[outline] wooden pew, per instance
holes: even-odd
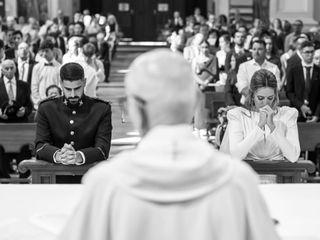
[[[298,128],[300,145],[301,151],[314,151],[317,145],[320,144],[320,123],[310,123],[298,122]]]
[[[19,171],[23,173],[27,172],[29,169],[31,172],[31,183],[36,184],[52,184],[56,183],[57,176],[67,175],[70,176],[81,176],[85,174],[94,164],[76,166],[74,165],[66,165],[50,163],[45,161],[33,159],[28,159],[30,160],[25,160],[20,163],[18,167]]]
[[[272,174],[277,176],[277,183],[302,183],[308,176],[308,174],[315,172],[315,167],[314,163],[308,160],[299,160],[294,163],[287,161],[268,161],[270,160],[263,161],[259,161],[245,160],[245,162],[249,164],[258,174]]]
[[[211,124],[216,125],[220,124],[219,123],[218,118],[218,114],[217,112],[220,107],[225,107],[226,105],[225,106],[224,92],[217,92],[207,91],[209,92],[205,92],[205,109],[206,107],[209,111],[209,116],[207,122],[209,128]]]
[[[308,152],[311,151],[315,151],[319,153],[317,149],[319,148],[320,140],[320,123],[304,123],[300,122],[302,123],[298,123],[299,134],[300,144],[301,151],[305,151],[305,159],[309,159],[308,156]],[[316,167],[317,173],[316,171],[315,177],[308,177],[307,180],[309,182],[320,182],[319,172],[320,166],[320,162],[319,156],[317,156],[316,163]]]
[[[207,91],[209,92],[205,92],[205,107],[208,109],[213,110],[217,110],[218,105],[224,106],[225,106],[225,103],[224,92],[217,92]]]
[[[28,145],[33,146],[34,144],[35,134],[36,124],[34,123],[0,123],[0,144],[4,149],[6,153],[18,153],[23,146]]]
[[[34,144],[36,124],[34,123],[0,123],[0,144],[3,148],[5,153],[19,153],[24,146],[29,146],[30,149],[34,149]],[[17,178],[1,178],[0,183],[30,183],[29,179]]]
[[[20,172],[24,173],[30,170],[31,174],[31,184],[55,184],[57,181],[57,176],[82,176],[92,167],[98,163],[92,163],[94,164],[75,166],[77,165],[67,165],[57,164],[51,163],[33,158],[33,159],[24,160],[19,164],[18,168]],[[119,144],[117,143],[111,146],[109,159],[120,152],[126,150],[134,148],[136,146],[133,144]]]
[[[244,160],[259,174],[273,174],[277,175],[277,181],[280,183],[286,183],[290,182],[295,183],[300,183],[305,181],[309,179],[308,175],[315,172],[316,168],[315,164],[307,158],[307,153],[304,160],[300,159],[296,162],[292,163],[288,161],[252,161]],[[305,123],[299,122],[298,125],[299,138],[301,151],[314,151],[316,147],[320,142],[320,123]]]

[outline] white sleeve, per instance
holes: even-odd
[[[238,89],[239,93],[241,93],[241,92],[244,88],[249,86],[249,83],[248,74],[246,70],[246,67],[245,63],[241,63],[243,64],[240,64],[237,76],[237,81],[236,86]]]
[[[189,47],[185,47],[183,51],[183,55],[186,60],[190,63],[191,63],[193,58],[192,57],[191,52],[191,48]]]
[[[275,75],[277,82],[278,89],[280,89],[281,85],[280,72],[279,68],[277,67],[279,66],[275,66]]]
[[[97,58],[97,64],[99,68],[97,72],[96,70],[97,79],[98,77],[98,82],[104,82],[105,78],[105,73],[103,63],[99,60]]]
[[[86,84],[84,88],[84,91],[85,95],[90,96],[88,97],[96,98],[96,90],[98,82],[99,81],[95,73],[92,73],[87,75]],[[94,71],[93,68],[92,71]]]
[[[285,112],[286,118],[282,124],[286,130],[287,131],[281,131],[276,127],[272,133],[270,135],[271,139],[275,142],[276,142],[280,149],[281,149],[283,156],[291,162],[295,162],[298,160],[300,153],[300,145],[299,140],[297,123],[298,111],[294,108],[285,108],[288,109],[286,113]]]
[[[227,116],[228,120],[228,126],[230,154],[235,157],[242,159],[246,157],[250,150],[254,145],[254,144],[262,139],[264,135],[264,131],[257,126],[253,128],[251,132],[245,137],[243,126],[243,121],[251,121],[251,119],[239,111],[240,107],[229,111],[228,112]]]
[[[40,99],[39,90],[39,77],[40,73],[39,69],[39,65],[37,64],[38,65],[34,66],[34,69],[32,73],[31,88],[31,98],[34,104],[34,106],[37,110]]]

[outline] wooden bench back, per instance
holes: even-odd
[[[218,103],[216,102],[225,104],[225,101],[224,92],[206,92],[205,95],[205,107],[209,109],[213,108],[212,107],[212,104],[216,103]]]
[[[318,143],[319,145],[320,143],[320,123],[307,123],[299,122],[298,125],[299,138],[301,151],[314,151]]]
[[[22,146],[30,144],[32,145],[34,144],[36,128],[36,123],[1,123],[0,126],[0,145],[4,148],[5,152],[10,153],[15,153],[19,152]]]
[[[212,119],[217,118],[218,114],[217,112],[220,107],[224,107],[226,106],[225,101],[224,92],[206,92],[205,95],[205,108],[209,109],[209,113],[210,119]]]

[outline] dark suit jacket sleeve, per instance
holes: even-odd
[[[230,64],[232,53],[233,52],[229,51],[226,56],[225,63],[225,72],[228,73],[230,69]]]
[[[33,109],[33,104],[31,98],[31,92],[30,85],[28,84],[26,84],[26,92],[27,90],[26,97],[26,102],[24,108],[25,106],[25,116],[29,116]]]
[[[232,90],[230,82],[231,82],[232,72],[231,74],[230,70],[227,76],[224,92],[225,100],[227,106],[236,105],[234,100],[233,97]]]
[[[78,150],[82,152],[83,152],[85,156],[85,161],[86,163],[90,163],[107,159],[109,155],[109,152],[111,144],[111,133],[112,129],[111,118],[111,108],[109,104],[108,104],[105,112],[99,124],[95,139],[95,146]]]
[[[294,67],[289,67],[287,70],[287,79],[286,94],[292,105],[293,106],[300,111],[300,109],[303,104],[303,102],[298,99],[295,91],[301,91],[301,90],[300,86],[295,86],[295,80],[294,82],[296,71],[294,71]]]
[[[216,76],[214,80],[216,82],[220,80],[220,72],[218,59],[215,57],[215,62],[216,66],[215,66],[217,70],[216,72]]]
[[[319,97],[320,91],[320,84],[317,84],[316,86],[318,91],[317,91],[318,93],[316,94],[317,98],[316,96],[317,102],[317,106],[314,113],[314,116],[320,117],[320,95]],[[317,80],[320,81],[320,79]]]
[[[320,117],[320,99],[319,97],[318,104],[316,110],[314,114],[314,116]]]
[[[53,156],[56,151],[60,149],[59,148],[52,145],[52,140],[51,133],[49,125],[48,120],[43,111],[43,107],[40,105],[37,113],[36,120],[37,123],[36,128],[36,138],[35,142],[36,158],[42,160],[50,162],[54,162],[53,160]]]

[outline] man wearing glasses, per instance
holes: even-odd
[[[301,44],[301,54],[302,58],[301,65],[297,65],[294,67],[288,69],[287,74],[287,84],[286,93],[289,100],[290,100],[291,106],[295,107],[299,112],[299,116],[298,121],[307,122],[318,122],[320,115],[320,91],[320,68],[313,64],[314,47],[313,43],[309,41],[306,41]]]

